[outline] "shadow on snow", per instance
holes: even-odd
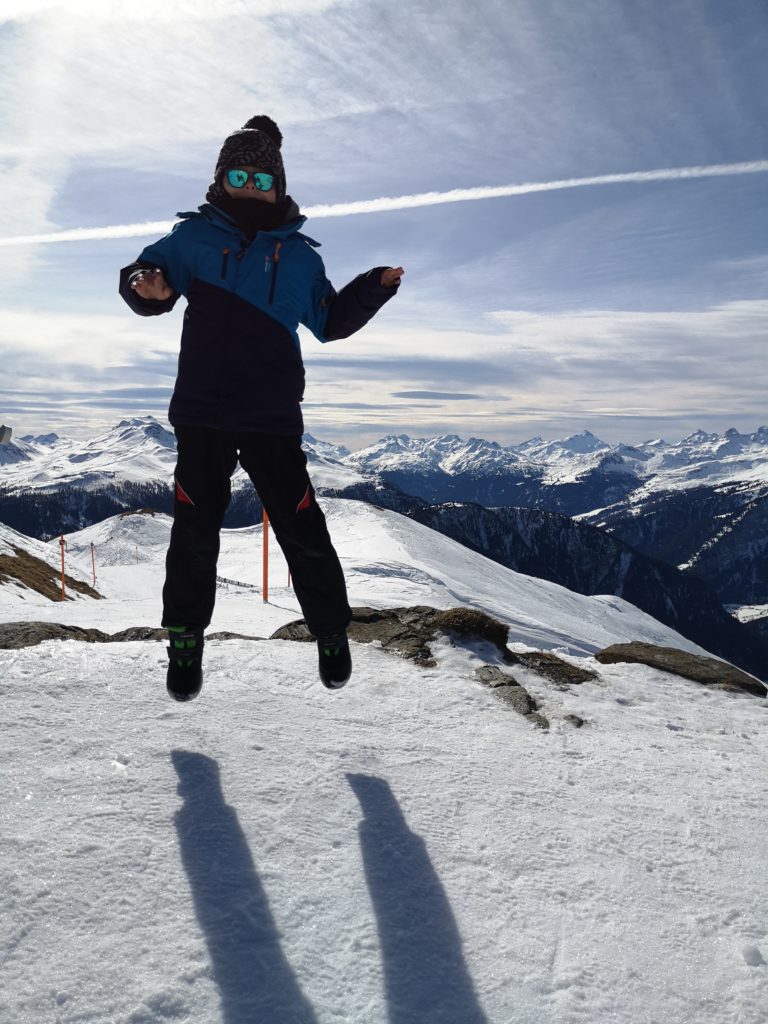
[[[382,955],[389,1024],[487,1024],[487,1019],[479,1004],[463,955],[461,938],[447,897],[428,855],[424,841],[410,830],[388,783],[381,778],[348,773],[347,778],[359,801],[364,817],[358,828],[365,875],[376,916]]]
[[[259,1019],[275,1024],[319,1024],[280,946],[280,937],[237,815],[224,801],[217,762],[202,754],[176,750],[170,755],[179,779],[178,791],[184,802],[174,819],[183,863],[190,885],[196,915],[208,947],[214,979],[220,992],[223,1024],[250,1024]],[[429,858],[424,841],[410,830],[387,781],[373,776],[347,774],[348,781],[360,803],[364,818],[358,827],[365,877],[378,925],[389,1024],[487,1024],[464,960],[461,939],[448,899]]]
[[[179,794],[185,802],[174,818],[179,840],[182,862],[189,880],[196,914],[207,943],[215,981],[220,991],[223,1024],[251,1024],[255,1021],[268,1021],[274,1024],[317,1024],[317,1019],[281,949],[277,928],[235,811],[224,802],[217,762],[203,755],[177,750],[170,755],[179,778]]]

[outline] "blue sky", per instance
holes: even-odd
[[[0,238],[164,220],[201,203],[222,139],[255,113],[270,113],[281,126],[289,191],[302,207],[451,190],[768,160],[768,7],[763,0],[529,0],[421,1],[395,6],[356,0],[60,2],[5,0],[0,25],[0,155],[5,174]],[[357,448],[387,433],[476,435],[507,443],[589,429],[611,442],[680,437],[696,428],[752,430],[768,419],[768,173],[762,172],[602,185],[308,220],[306,232],[322,241],[326,269],[337,287],[371,265],[403,263],[407,272],[399,296],[360,335],[327,346],[302,338],[308,379],[304,418],[311,434]],[[88,435],[126,415],[165,414],[174,377],[183,303],[169,317],[136,318],[116,295],[117,273],[151,238],[130,237],[0,246],[0,418],[17,431]]]

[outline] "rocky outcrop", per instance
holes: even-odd
[[[109,634],[95,628],[83,628],[64,624],[35,621],[0,623],[0,650],[19,649],[38,645],[49,640],[76,640],[92,643],[114,643],[134,641],[160,641],[167,642],[167,629],[144,626],[129,627],[113,634]],[[262,638],[224,632],[207,634],[206,639],[240,639],[257,640]]]
[[[549,729],[549,720],[539,712],[537,703],[514,677],[495,666],[486,665],[475,670],[475,679],[492,689],[495,696],[507,704],[522,716],[527,718],[535,725],[540,728]]]
[[[598,678],[596,673],[571,664],[549,652],[529,652],[518,654],[510,653],[510,660],[512,664],[518,664],[544,677],[559,686],[578,685]]]
[[[551,653],[539,652],[514,653],[507,647],[508,627],[479,609],[460,607],[443,610],[418,605],[385,609],[358,607],[352,608],[352,621],[348,630],[350,638],[361,643],[378,642],[385,649],[433,666],[434,662],[428,644],[442,634],[459,643],[484,642],[492,644],[506,663],[521,665],[558,683],[579,683],[595,678],[595,674],[571,665]],[[313,639],[303,619],[298,619],[280,628],[272,634],[271,639],[309,641]]]
[[[167,637],[166,630],[149,627],[131,627],[115,634],[108,634],[96,628],[83,628],[64,624],[35,621],[0,623],[0,649],[18,649],[37,645],[48,640],[77,640],[94,643],[163,639]]]
[[[440,610],[427,606],[414,606],[385,609],[358,607],[352,609],[353,618],[348,630],[351,639],[360,643],[377,643],[384,650],[409,659],[424,668],[437,665],[429,644],[441,635],[447,636],[456,644],[490,644],[496,649],[503,663],[519,665],[561,686],[580,683],[596,678],[595,673],[578,668],[547,652],[512,653],[507,646],[508,627],[482,611],[464,607]],[[539,727],[549,729],[549,722],[539,711],[535,701],[513,676],[494,665],[485,665],[475,671],[475,679],[492,688],[496,696]],[[284,625],[272,635],[272,639],[309,641],[313,639],[303,619]],[[575,724],[585,724],[577,716],[573,716]]]
[[[414,606],[409,608],[381,609],[362,607],[353,608],[353,619],[348,629],[349,638],[360,643],[377,643],[385,650],[412,660],[422,667],[434,667],[436,664],[428,644],[435,634],[432,624],[436,610],[425,606]],[[306,642],[314,639],[303,619],[299,619],[285,625],[273,633],[270,639],[280,639]]]
[[[702,656],[676,649],[636,641],[631,643],[612,645],[595,655],[596,659],[605,665],[622,662],[644,664],[714,688],[733,691],[744,691],[763,698],[768,694],[768,688],[756,678],[729,664],[710,657]]]
[[[434,667],[435,663],[429,644],[442,634],[460,643],[485,642],[494,646],[504,661],[511,663],[516,657],[507,647],[508,628],[492,617],[476,609],[463,607],[441,610],[428,606],[413,606],[385,609],[376,609],[368,607],[356,607],[352,609],[353,618],[348,630],[350,639],[363,643],[378,642],[383,649],[411,659],[424,667]],[[278,629],[270,638],[306,641],[313,639],[303,619],[299,619]]]

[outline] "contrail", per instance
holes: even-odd
[[[305,215],[314,218],[340,217],[422,207],[441,204],[521,195],[591,186],[626,183],[640,183],[763,173],[768,171],[768,159],[748,162],[650,170],[534,183],[450,190],[443,192],[432,192],[326,205],[316,205],[302,209]],[[66,241],[100,240],[130,237],[154,236],[169,231],[175,221],[159,221],[91,228],[79,228],[41,234],[0,238],[0,246],[13,246]]]

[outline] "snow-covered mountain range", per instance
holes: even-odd
[[[545,492],[564,488],[559,504],[585,504],[589,507],[552,509],[569,514],[592,512],[599,506],[587,500],[586,490],[600,475],[622,481],[617,486],[630,489],[636,502],[656,493],[694,489],[703,486],[768,485],[768,426],[746,436],[732,428],[722,435],[697,432],[679,442],[647,441],[634,446],[607,444],[587,431],[561,440],[544,441],[538,437],[508,448],[495,442],[452,435],[417,440],[404,435],[386,437],[372,445],[356,451],[305,435],[304,442],[317,471],[328,476],[319,486],[341,486],[375,478],[388,481],[431,502],[476,501],[489,507],[511,504],[544,507],[542,501],[509,501],[527,488]],[[4,491],[57,489],[68,485],[95,489],[110,481],[150,484],[166,482],[175,460],[175,437],[160,422],[149,416],[122,421],[113,428],[85,442],[52,435],[26,436],[0,449],[1,482]],[[577,498],[573,486],[580,485],[581,492]]]
[[[108,431],[84,441],[61,437],[53,433],[37,437],[28,435],[0,448],[0,486],[6,494],[34,491],[43,494],[70,488],[95,491],[107,487],[110,483],[149,486],[167,486],[172,476],[176,458],[176,441],[174,433],[150,415],[121,421]],[[357,470],[340,462],[351,453],[343,447],[328,444],[305,435],[305,447],[316,466],[320,486],[323,486],[323,474],[331,459],[336,468],[330,485],[339,487],[358,483],[364,478]],[[235,488],[246,479],[239,466],[234,479]]]
[[[314,645],[266,637],[299,614],[280,556],[273,553],[269,604],[261,602],[260,527],[223,531],[219,589],[212,628],[262,639],[207,639],[203,693],[192,705],[174,705],[164,692],[165,645],[149,639],[89,644],[70,639],[0,650],[0,690],[3,702],[2,842],[0,846],[0,1019],[13,1023],[234,1024],[252,1020],[306,1024],[533,1024],[553,1020],[763,1024],[768,955],[768,829],[763,796],[768,725],[764,698],[713,688],[640,664],[606,664],[594,656],[601,645],[638,638],[696,653],[698,648],[618,597],[587,597],[511,571],[403,516],[354,501],[321,499],[357,606],[470,605],[508,626],[511,652],[543,651],[595,676],[579,685],[556,684],[530,668],[508,667],[488,644],[437,640],[425,668],[374,645],[352,641],[355,673],[345,690],[329,694],[316,679]],[[94,544],[99,599],[83,594],[59,602],[11,579],[0,583],[0,617],[8,636],[22,619],[116,632],[131,626],[157,626],[168,517],[146,513],[113,518],[66,537],[67,571],[88,581]],[[478,677],[507,671],[535,700],[549,731],[511,709]],[[25,547],[56,569],[60,550],[0,528],[0,558]]]
[[[535,438],[518,445],[505,447],[493,441],[449,435],[421,440],[394,434],[358,451],[305,435],[304,445],[321,470],[333,465],[338,476],[326,482],[335,486],[378,477],[401,485],[411,477],[418,479],[427,501],[477,501],[491,507],[515,502],[481,500],[477,491],[462,492],[468,481],[501,480],[508,477],[536,482],[542,488],[567,487],[599,472],[634,478],[637,500],[653,492],[694,489],[703,485],[768,484],[768,426],[750,434],[741,434],[733,428],[720,435],[698,431],[677,442],[650,440],[634,446],[623,444],[611,446],[587,431],[561,440]],[[149,416],[120,421],[114,428],[83,442],[52,435],[25,436],[0,449],[3,488],[9,490],[58,488],[68,485],[96,487],[110,480],[139,483],[166,482],[175,459],[175,439],[171,431]],[[417,493],[411,481],[405,493]],[[438,480],[454,490],[440,490]],[[574,514],[573,509],[561,508],[567,514]]]
[[[561,440],[545,441],[538,437],[515,446],[506,447],[477,438],[466,440],[454,435],[428,439],[413,439],[404,435],[387,437],[368,447],[344,456],[343,460],[369,474],[375,473],[414,494],[416,485],[408,476],[420,478],[425,498],[432,501],[458,500],[475,501],[488,506],[522,503],[505,500],[485,500],[478,490],[467,491],[469,480],[488,481],[487,486],[539,489],[545,493],[557,488],[568,488],[558,510],[570,515],[596,508],[588,498],[588,482],[600,474],[626,478],[621,486],[645,487],[648,492],[684,489],[707,482],[711,484],[750,482],[768,484],[768,427],[764,427],[746,436],[731,428],[723,436],[698,431],[676,443],[653,439],[634,446],[623,444],[611,446],[587,431]],[[564,507],[588,502],[586,508]],[[581,483],[581,494],[573,487]]]

